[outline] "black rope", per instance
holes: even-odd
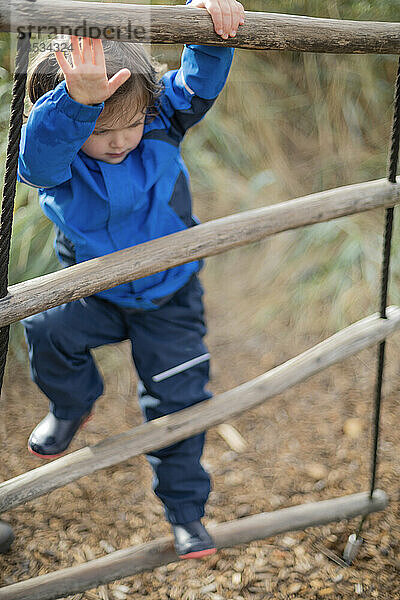
[[[371,464],[370,497],[372,497],[375,486],[378,458],[378,446],[382,390],[383,375],[385,358],[385,348],[386,342],[384,341],[379,345],[378,354],[377,381],[376,380],[374,411],[373,430],[373,444]],[[385,220],[385,230],[383,254],[381,284],[381,297],[380,314],[381,318],[387,318],[386,311],[389,280],[389,273],[393,224],[394,207],[386,209]],[[388,169],[388,179],[390,183],[395,184],[398,165],[400,134],[400,57],[399,62],[396,81],[394,103],[394,111],[391,144]]]
[[[15,195],[20,140],[23,117],[30,44],[30,36],[23,33],[18,35],[18,41],[13,86],[6,159],[4,183],[0,222],[0,298],[7,296],[9,259]],[[0,393],[2,387],[9,340],[9,326],[0,328]]]
[[[380,426],[382,391],[383,376],[385,361],[385,352],[386,342],[385,340],[379,344],[378,352],[377,371],[374,400],[373,431],[373,441],[371,459],[370,488],[370,500],[372,498],[375,487],[378,462],[378,449]],[[394,208],[392,207],[385,210],[385,226],[381,280],[380,305],[380,317],[386,319],[387,317],[386,311],[389,280],[389,273],[393,224]],[[399,61],[396,81],[394,101],[394,111],[390,151],[388,169],[388,178],[389,182],[395,184],[398,165],[400,136],[400,56]],[[358,538],[361,533],[362,528],[367,516],[362,517],[362,518],[356,534]]]
[[[10,123],[8,135],[4,182],[0,222],[0,298],[7,296],[8,280],[8,270],[16,185],[20,138],[23,119],[24,104],[30,46],[30,35],[19,34],[17,48],[10,115]],[[9,325],[0,329],[0,394],[2,389],[9,339]],[[7,551],[14,538],[13,532],[7,523],[0,521],[2,529],[1,539],[3,552]]]

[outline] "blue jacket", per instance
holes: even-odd
[[[68,95],[64,81],[36,102],[22,131],[18,173],[18,180],[38,188],[40,203],[46,215],[56,226],[56,252],[63,265],[84,261],[107,254],[191,227],[199,222],[192,215],[191,198],[188,173],[180,154],[180,145],[187,129],[200,121],[224,86],[232,60],[233,49],[227,48],[190,45],[184,47],[180,69],[167,72],[162,79],[164,85],[159,114],[151,123],[146,123],[141,143],[119,164],[109,164],[89,157],[80,149],[92,132],[104,105],[90,106],[78,103]],[[198,260],[101,292],[96,295],[122,306],[145,310],[155,309],[177,290],[183,286],[200,267]]]

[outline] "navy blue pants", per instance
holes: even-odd
[[[153,311],[138,311],[123,308],[94,296],[59,306],[23,320],[29,351],[32,378],[50,400],[50,409],[58,418],[75,418],[90,410],[95,401],[103,393],[103,383],[89,349],[127,339],[131,339],[133,359],[140,379],[138,387],[139,400],[145,419],[150,420],[175,412],[211,397],[206,388],[209,376],[209,355],[203,340],[206,330],[202,300],[203,290],[196,275],[164,305]],[[165,506],[167,519],[172,523],[185,523],[202,518],[210,489],[210,478],[200,463],[205,437],[203,433],[148,455],[148,459],[154,470],[154,490]]]

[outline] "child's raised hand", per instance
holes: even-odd
[[[192,0],[188,7],[204,8],[208,11],[212,18],[214,26],[215,32],[226,40],[229,36],[234,37],[236,34],[238,27],[244,23],[244,9],[241,3],[236,0]]]
[[[130,70],[126,68],[119,70],[109,81],[107,75],[103,47],[101,39],[95,39],[84,37],[80,45],[78,36],[71,36],[71,41],[72,49],[71,53],[73,66],[71,66],[61,51],[55,52],[57,61],[64,74],[68,92],[72,99],[82,104],[90,105],[102,103],[109,98],[131,75]]]

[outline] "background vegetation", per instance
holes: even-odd
[[[237,51],[228,84],[206,119],[187,136],[182,149],[191,174],[196,214],[206,220],[338,186],[385,177],[392,113],[393,87],[397,64],[396,56],[355,56],[245,51]],[[223,282],[226,305],[235,307],[235,326],[248,336],[256,335],[274,320],[290,325],[294,334],[305,331],[323,335],[376,309],[380,265],[383,211],[372,212],[281,234],[271,239],[209,260],[205,272],[208,284],[218,286]],[[52,226],[41,213],[35,190],[19,184],[17,195],[10,272],[10,283],[25,280],[59,268],[54,256]],[[277,12],[345,19],[394,21],[399,0],[375,3],[364,0],[312,0],[306,3],[293,0],[248,0],[244,2],[246,10]],[[0,37],[0,174],[3,178],[11,84],[9,35]],[[172,69],[179,64],[180,47],[154,46],[151,52]],[[400,301],[398,246],[396,228],[390,301]],[[23,356],[21,328],[16,326],[11,347],[15,356]]]

